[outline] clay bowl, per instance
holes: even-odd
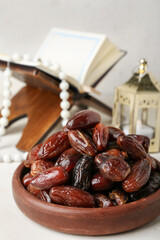
[[[156,218],[160,213],[160,189],[156,192],[148,197],[125,205],[108,208],[76,208],[64,206],[59,205],[45,202],[36,198],[29,193],[23,186],[21,182],[22,177],[26,173],[26,169],[22,163],[16,170],[14,174],[12,183],[13,191],[13,195],[16,202],[21,211],[28,217],[34,221],[40,224],[57,231],[73,234],[88,235],[104,235],[118,233],[134,229],[143,225]]]

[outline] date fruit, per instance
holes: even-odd
[[[76,130],[90,128],[94,127],[95,125],[101,121],[101,115],[96,112],[89,110],[85,110],[81,111],[76,114],[67,122],[66,127],[71,130]]]
[[[109,190],[112,186],[113,188],[114,183],[113,182],[109,180],[104,177],[103,176],[99,171],[98,173],[97,173],[92,177],[91,182],[92,190],[95,191],[99,191],[97,192],[102,191]]]
[[[49,190],[42,190],[38,193],[37,198],[43,200],[41,201],[45,201],[51,203],[52,201],[49,194]]]
[[[124,190],[127,192],[135,192],[141,189],[148,181],[150,176],[151,170],[151,166],[147,159],[140,159],[140,160],[134,163],[131,169],[131,171],[127,178],[123,181],[122,185]]]
[[[99,168],[100,165],[106,160],[107,160],[108,157],[109,156],[104,153],[99,153],[101,154],[97,154],[95,157],[94,161],[95,165]]]
[[[120,157],[124,159],[126,159],[128,157],[126,152],[121,151],[117,149],[110,149],[105,152],[102,153],[109,157],[114,156]]]
[[[50,193],[49,193],[51,198],[53,202],[63,205],[73,207],[78,207],[91,208],[95,207],[95,202],[93,196],[87,192],[81,189],[76,188],[71,186],[59,186],[51,188]]]
[[[140,142],[133,137],[131,136],[121,136],[117,138],[117,143],[122,149],[122,150],[127,152],[128,156],[135,160],[143,159],[146,158],[147,155],[145,150],[143,146],[139,143]]]
[[[121,130],[114,127],[106,126],[100,122],[101,118],[98,113],[89,110],[85,110],[78,113],[70,119],[62,131],[55,133],[51,136],[42,144],[36,146],[30,150],[24,163],[27,168],[22,178],[22,182],[25,188],[34,196],[44,201],[75,207],[96,207],[103,208],[120,205],[143,198],[153,193],[160,188],[160,163],[148,153],[150,142],[149,138],[145,136],[133,134],[126,135]]]
[[[54,163],[50,161],[38,160],[34,162],[31,166],[31,170],[30,172],[32,176],[34,176],[39,173],[46,169],[48,169],[54,166]]]
[[[157,168],[157,166],[156,159],[149,155],[147,155],[147,159],[151,165],[152,172],[153,170],[154,172]]]
[[[90,188],[91,180],[91,172],[92,158],[89,156],[85,155],[77,162],[73,170],[72,177],[72,186],[85,190],[88,190]]]
[[[74,167],[76,163],[82,156],[80,153],[73,148],[68,148],[70,149],[65,150],[60,156],[57,161],[56,160],[55,166],[62,166],[67,172],[71,171]]]
[[[63,131],[62,131],[55,133],[48,138],[43,144],[40,149],[38,154],[40,159],[46,160],[44,159],[49,159],[57,157],[63,152],[67,149],[68,149],[70,145],[68,137],[68,133]]]
[[[112,202],[108,197],[103,194],[95,194],[94,197],[96,205],[96,207],[103,208],[111,207],[114,206]]]
[[[105,152],[101,153],[97,155],[96,156],[94,160],[95,165],[98,167],[109,157],[116,156],[114,157],[119,157],[125,159],[127,158],[127,156],[126,152],[121,151],[117,149],[110,149]]]
[[[121,205],[125,204],[128,200],[128,196],[126,192],[120,189],[114,189],[113,191],[109,193],[109,198],[117,204],[115,205]]]
[[[99,167],[99,169],[102,175],[106,178],[112,181],[113,181],[117,182],[122,181],[127,177],[130,172],[130,167],[126,161],[124,161],[124,159],[120,157],[114,156],[110,156],[112,157],[106,157],[106,159]]]
[[[109,136],[109,132],[108,127],[101,123],[98,123],[94,128],[93,134],[92,139],[93,137],[93,142],[94,142],[96,146],[98,151],[104,151],[106,148],[108,144]]]
[[[131,193],[130,196],[130,200],[133,201],[140,200],[138,199],[144,198],[152,194],[157,191],[160,187],[160,173],[156,172],[153,172],[151,175],[150,179],[149,180],[145,186],[143,188],[136,192]]]
[[[150,143],[150,139],[146,136],[142,135],[130,134],[127,136],[131,136],[137,140],[144,148],[146,152],[147,154],[148,152]]]
[[[45,170],[39,173],[35,176],[32,179],[30,184],[34,185],[33,186],[38,188],[42,190],[45,189],[50,189],[51,187],[63,184],[67,182],[69,177],[67,172],[64,168],[60,166],[56,166]]]
[[[27,188],[27,189],[31,194],[37,198],[42,200],[43,201],[50,202],[50,204],[52,200],[51,199],[49,195],[49,191],[47,190],[40,190],[40,189],[35,187],[31,184],[29,184]]]
[[[87,154],[88,155],[93,156],[95,155],[97,151],[91,138],[81,131],[77,130],[72,130],[68,132],[68,135],[71,146],[74,148],[83,155]]]
[[[33,177],[30,172],[26,174],[25,174],[22,180],[23,185],[26,187],[29,185]]]
[[[25,167],[30,168],[33,162],[39,159],[38,153],[42,145],[43,144],[39,144],[35,146],[34,146],[28,153],[26,160],[24,162]]]
[[[117,128],[109,126],[108,128],[109,130],[109,141],[112,142],[116,141],[119,136],[124,136],[125,135],[124,132]]]

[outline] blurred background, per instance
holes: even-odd
[[[51,28],[56,27],[106,34],[118,47],[127,51],[127,55],[122,59],[97,87],[102,93],[101,99],[105,102],[112,106],[113,102],[113,93],[115,86],[119,85],[129,79],[132,73],[133,68],[136,66],[140,58],[145,57],[148,61],[149,69],[160,82],[160,69],[159,65],[160,47],[160,0],[136,0],[132,1],[128,0],[97,0],[85,0],[81,1],[75,0],[17,0],[0,0],[0,7],[1,11],[0,18],[0,52],[13,55],[12,54],[16,52],[23,54],[28,53],[33,57]],[[16,80],[13,88],[15,93],[21,84]]]

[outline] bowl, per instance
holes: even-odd
[[[38,199],[30,194],[24,187],[21,180],[27,170],[22,162],[16,170],[13,177],[12,183],[13,195],[17,205],[22,212],[28,217],[34,221],[48,228],[58,231],[66,233],[84,235],[102,235],[113,234],[127,231],[133,229],[137,228],[149,222],[157,217],[160,213],[160,189],[153,194],[143,199],[120,206],[116,206],[108,208],[78,208],[58,205],[52,203],[48,203]]]

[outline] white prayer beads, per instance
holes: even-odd
[[[59,86],[62,91],[61,90],[60,96],[61,100],[62,100],[60,104],[61,109],[62,107],[61,116],[63,120],[62,121],[62,126],[65,126],[70,116],[70,114],[69,110],[68,110],[70,106],[70,102],[66,100],[69,98],[69,94],[67,90],[69,89],[69,85],[67,81],[66,80],[67,77],[65,73],[61,71],[59,74],[59,78],[62,80]]]

